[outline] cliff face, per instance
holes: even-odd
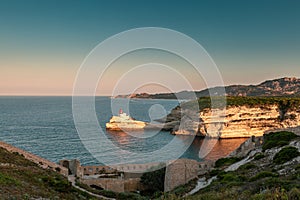
[[[204,122],[203,126],[206,128],[203,130],[209,130],[213,131],[216,130],[215,127],[219,128],[220,138],[246,137],[250,137],[253,135],[258,136],[262,136],[266,131],[286,128],[300,126],[300,112],[296,110],[291,110],[286,113],[283,120],[280,119],[280,111],[277,105],[269,105],[271,106],[257,107],[249,107],[245,106],[237,107],[230,107],[226,109],[226,115],[223,122],[219,123],[217,127],[213,122],[212,124],[211,114],[211,110],[207,109],[200,113],[200,115]],[[212,135],[208,132],[204,132],[205,135]]]
[[[175,134],[192,135],[216,137],[225,138],[248,137],[255,136],[262,136],[265,132],[277,129],[282,129],[300,126],[300,107],[295,107],[286,111],[283,116],[281,108],[280,110],[278,105],[265,105],[263,106],[229,106],[223,113],[223,117],[212,117],[212,112],[216,112],[218,110],[212,110],[209,108],[202,110],[199,115],[199,122],[192,121],[183,114],[181,124],[177,129],[175,127],[173,133]]]

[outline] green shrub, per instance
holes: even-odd
[[[65,192],[70,191],[71,187],[70,183],[69,182],[66,178],[59,176],[44,176],[43,178],[42,176],[42,181],[51,187],[55,190],[59,192]]]
[[[259,160],[265,157],[265,155],[261,153],[259,153],[255,155],[254,160]]]
[[[116,198],[117,196],[118,195],[114,192],[109,190],[97,190],[99,195],[102,195],[106,197],[112,198]]]
[[[255,181],[263,178],[270,177],[278,177],[278,174],[273,173],[268,171],[263,171],[256,174],[256,175],[250,178],[250,181]]]
[[[218,176],[218,178],[222,183],[237,182],[242,182],[246,180],[246,178],[242,176],[235,174],[237,173],[231,172],[222,172],[224,173],[220,173]]]
[[[296,171],[300,170],[300,164],[298,164],[295,168],[295,170],[298,170]]]
[[[258,167],[254,164],[250,163],[247,163],[239,167],[239,170],[245,170],[252,169]]]
[[[124,193],[118,193],[117,195],[117,199],[120,200],[145,200],[146,198],[141,196],[138,194],[126,192],[122,192]]]
[[[283,131],[279,131],[281,132],[273,132],[264,135],[264,142],[262,146],[263,151],[276,147],[279,147],[284,146],[289,144],[289,142],[299,136],[291,132]]]
[[[20,185],[20,182],[17,180],[7,175],[0,172],[0,185]]]
[[[186,184],[182,185],[179,186],[174,189],[169,193],[171,194],[175,194],[177,196],[181,196],[187,193],[192,190],[192,189],[196,187],[198,179],[196,178],[194,179],[193,179]]]
[[[293,159],[294,158],[300,155],[300,154],[297,148],[293,147],[289,147],[291,146],[287,147],[286,147],[282,149],[274,156],[273,161],[274,163],[278,164],[282,164]]]
[[[164,168],[158,169],[159,170],[144,173],[141,177],[141,183],[152,191],[152,193],[158,192],[162,192],[164,191],[164,187],[165,175],[166,167],[162,167]]]
[[[297,188],[292,188],[292,189],[288,194],[289,199],[294,200],[299,200],[300,198],[300,190]]]
[[[209,174],[211,176],[215,176],[221,173],[222,172],[224,172],[222,170],[218,169],[214,169],[210,171]]]
[[[285,189],[278,187],[280,188],[271,189],[273,190],[268,189],[262,193],[254,195],[251,199],[254,200],[278,200],[276,199],[281,200],[288,200],[288,198],[287,191]]]
[[[222,158],[218,159],[215,163],[215,167],[219,168],[220,167],[228,166],[241,160],[241,158],[235,157],[228,157],[226,158]]]

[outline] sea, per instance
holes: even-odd
[[[124,161],[130,163],[139,163],[156,162],[156,156],[161,161],[166,161],[173,160],[177,158],[184,158],[193,159],[198,161],[209,160],[214,160],[227,155],[237,148],[246,139],[242,138],[217,140],[214,145],[204,157],[201,152],[205,143],[205,139],[197,137],[183,136],[175,136],[166,131],[149,130],[132,134],[124,132],[110,132],[105,130],[105,125],[110,119],[114,115],[118,114],[120,108],[121,109],[135,119],[148,122],[155,123],[155,119],[161,118],[169,112],[180,103],[176,100],[132,99],[113,99],[109,97],[95,97],[94,101],[95,107],[95,112],[99,125],[99,130],[93,130],[93,134],[99,134],[99,140],[92,140],[96,148],[92,150],[86,144],[74,121],[72,107],[72,97],[49,97],[1,96],[0,101],[0,140],[32,153],[56,163],[60,160],[65,159],[79,159],[82,165],[95,165],[106,164],[107,162],[117,164]],[[94,154],[96,149],[97,155]]]

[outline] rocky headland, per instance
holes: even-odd
[[[160,121],[166,123],[165,130],[171,130],[172,134],[187,135],[191,135],[215,137],[226,138],[248,137],[255,136],[261,136],[266,132],[281,129],[283,129],[300,126],[300,98],[274,97],[227,97],[227,104],[226,109],[221,112],[221,116],[213,115],[213,112],[217,112],[222,108],[210,108],[210,98],[206,97],[198,99],[199,107],[199,112],[196,112],[197,109],[193,108],[193,102],[184,103],[174,108],[168,116]],[[189,117],[192,115],[198,115],[195,117]]]
[[[152,99],[190,99],[194,97],[195,94],[197,98],[202,97],[210,96],[210,94],[218,95],[235,96],[300,96],[300,79],[293,77],[285,77],[281,78],[272,80],[268,80],[256,85],[230,85],[224,87],[226,92],[224,95],[221,91],[223,87],[218,87],[206,89],[199,91],[183,91],[175,93],[161,93],[153,94],[143,93],[137,94],[119,95],[114,98],[129,98]]]

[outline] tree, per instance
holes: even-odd
[[[162,192],[164,191],[164,187],[165,175],[166,167],[162,167],[164,168],[158,169],[159,170],[144,173],[141,178],[141,183],[148,188],[148,190],[154,193],[157,192],[161,191]]]

